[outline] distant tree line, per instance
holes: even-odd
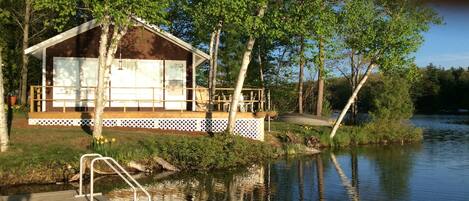
[[[468,113],[469,107],[469,67],[437,67],[430,63],[428,66],[418,69],[416,79],[411,81],[405,79],[393,84],[397,88],[408,86],[408,93],[412,101],[413,111],[419,114],[447,114]],[[332,110],[338,110],[342,109],[351,93],[351,88],[346,78],[342,77],[333,77],[326,80],[327,85],[326,102],[327,106],[326,113],[330,114]],[[368,113],[374,109],[374,100],[382,93],[383,81],[383,74],[376,74],[370,75],[369,84],[365,86],[359,94],[358,109],[361,113]],[[296,98],[287,91],[294,91],[296,84],[294,83],[279,85],[276,89],[272,89],[273,102],[275,107],[282,112],[294,111],[296,106]],[[306,112],[313,111],[314,102],[311,98],[311,92],[305,92],[305,106]],[[304,86],[309,86],[314,85],[313,81],[307,81]]]
[[[464,67],[453,68],[435,67],[432,63],[425,68],[421,69],[418,81],[412,86],[411,91],[412,98],[417,112],[420,113],[430,114],[443,113],[462,113],[460,112],[468,113],[469,107],[469,67],[463,68]]]

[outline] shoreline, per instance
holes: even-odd
[[[0,187],[23,185],[37,185],[63,183],[68,183],[69,179],[77,173],[79,168],[78,159],[84,153],[96,152],[116,158],[121,164],[127,164],[132,160],[152,169],[155,174],[160,167],[151,160],[153,156],[161,157],[184,172],[197,171],[227,170],[257,163],[261,161],[276,160],[286,156],[297,155],[310,155],[318,153],[314,150],[328,149],[334,147],[344,148],[350,146],[401,144],[420,141],[422,137],[421,130],[410,135],[402,135],[394,136],[387,134],[376,136],[371,129],[358,126],[345,126],[340,129],[332,147],[328,134],[329,127],[307,127],[281,122],[272,122],[272,132],[266,134],[265,142],[260,142],[233,136],[226,136],[219,134],[212,137],[202,134],[193,135],[189,134],[162,132],[156,130],[140,129],[133,131],[129,136],[129,129],[105,129],[104,136],[117,139],[116,143],[102,149],[97,150],[92,147],[92,137],[79,128],[71,127],[48,127],[26,126],[24,117],[14,118],[12,130],[12,145],[10,151],[0,154]]]

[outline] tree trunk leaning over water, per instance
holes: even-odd
[[[24,54],[25,49],[27,49],[29,44],[29,32],[30,22],[31,12],[32,0],[26,0],[25,3],[25,9],[23,25],[22,29],[23,31],[22,45],[22,49],[21,56],[22,54],[21,71],[21,75],[19,92],[20,100],[21,105],[26,105],[27,103],[27,95],[28,73],[28,64],[29,62],[28,55]]]
[[[332,140],[336,133],[339,127],[351,105],[355,100],[355,99],[358,94],[358,93],[365,83],[371,73],[372,70],[375,65],[376,64],[370,64],[367,69],[363,77],[360,81],[357,86],[353,92],[351,96],[348,100],[347,103],[341,112],[339,116],[335,122],[332,130],[330,134],[330,138],[332,142]]]
[[[2,109],[0,113],[0,152],[4,152],[7,151],[9,144],[9,138],[7,126],[7,120],[6,115],[4,110],[5,106],[4,98],[3,76],[2,47],[0,47],[0,98],[0,108]]]
[[[229,112],[227,129],[225,130],[230,134],[234,134],[234,130],[236,122],[236,115],[240,97],[243,94],[241,94],[246,74],[251,58],[252,50],[255,43],[256,39],[253,35],[250,35],[248,40],[246,46],[242,59],[242,61],[239,74],[238,76],[236,85],[234,91]],[[263,17],[266,9],[267,5],[263,6],[262,5],[257,16],[261,18]]]

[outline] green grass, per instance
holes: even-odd
[[[0,154],[0,186],[24,183],[52,183],[59,180],[65,180],[79,169],[79,157],[85,153],[98,152],[108,156],[114,157],[120,162],[124,164],[132,160],[150,164],[153,156],[158,156],[184,170],[195,169],[206,170],[236,167],[271,158],[275,156],[275,151],[269,144],[238,137],[217,135],[213,137],[202,134],[175,134],[171,132],[157,130],[145,129],[105,128],[102,134],[108,139],[116,138],[115,143],[103,145],[100,149],[92,145],[93,137],[79,127],[50,127],[28,126],[24,115],[15,113],[10,136],[10,150]]]

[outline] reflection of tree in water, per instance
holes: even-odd
[[[409,193],[409,180],[411,176],[413,165],[414,154],[421,149],[421,144],[414,144],[416,145],[394,146],[383,146],[366,149],[364,150],[363,154],[370,158],[371,163],[374,161],[378,168],[380,185],[381,188],[385,194],[387,200],[403,200],[408,199]]]
[[[156,178],[158,174],[143,178],[139,180],[147,190],[153,197],[153,200],[224,200],[228,201],[247,200],[265,200],[264,177],[264,167],[259,166],[250,167],[232,171],[201,173],[192,174],[188,173],[173,174],[164,178]],[[126,185],[121,185],[122,190],[112,190],[108,195],[112,198],[126,198],[131,197],[132,193],[131,189],[128,189]]]

